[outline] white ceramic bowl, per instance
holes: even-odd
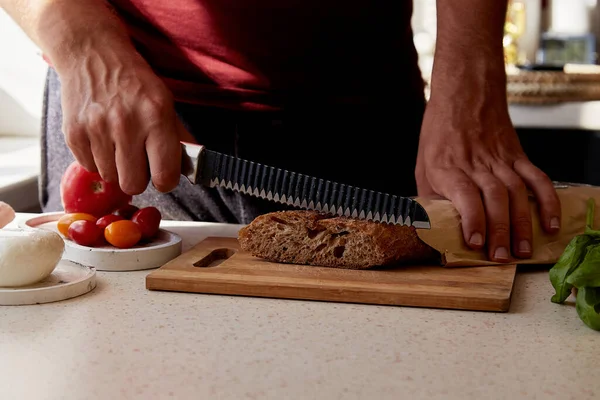
[[[129,271],[153,269],[161,266],[181,254],[182,250],[182,238],[176,234],[161,228],[157,236],[151,242],[138,245],[128,249],[120,249],[109,245],[98,247],[92,247],[82,246],[64,237],[65,244],[64,259],[87,266],[93,267],[99,271]],[[19,226],[24,229],[48,229],[58,232],[57,222],[65,212],[46,213],[18,222]]]

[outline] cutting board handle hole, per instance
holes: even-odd
[[[236,250],[228,248],[219,248],[211,251],[210,253],[200,260],[193,264],[195,267],[204,268],[216,267],[235,254]]]

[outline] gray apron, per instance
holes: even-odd
[[[317,106],[304,100],[289,104],[283,112],[256,112],[216,109],[192,104],[176,103],[176,111],[183,124],[201,143],[214,150],[295,171],[371,189],[407,196],[416,195],[414,175],[419,133],[425,102],[422,93],[401,93],[391,90],[389,96],[380,96],[370,105]],[[178,187],[170,193],[159,193],[150,183],[144,193],[134,196],[133,203],[139,207],[154,206],[160,210],[164,219],[218,222],[248,224],[256,215],[289,207],[220,188],[209,188],[191,185],[183,176]],[[60,180],[64,171],[74,158],[67,146],[62,132],[61,87],[57,74],[50,67],[45,88],[42,122],[42,167],[39,192],[42,211],[47,212],[63,210],[60,199]]]

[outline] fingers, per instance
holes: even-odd
[[[510,257],[510,217],[508,192],[504,184],[495,176],[489,171],[478,172],[471,173],[471,177],[475,183],[481,190],[483,199],[487,229],[487,244],[488,258],[493,261],[500,262],[507,262]]]
[[[178,185],[181,173],[181,145],[176,135],[160,135],[156,133],[149,135],[146,141],[146,150],[148,157],[152,183],[157,190],[161,192],[168,192],[174,189]]]
[[[116,182],[118,179],[117,168],[115,162],[115,149],[111,139],[107,138],[108,140],[104,139],[100,140],[92,140],[90,146],[95,164],[102,179],[107,182]]]
[[[154,96],[138,103],[137,110],[137,116],[140,126],[144,127],[145,133],[144,147],[147,159],[147,164],[153,185],[159,192],[168,192],[172,190],[178,185],[181,174],[181,145],[179,139],[181,132],[177,124],[178,120],[174,108],[172,99],[168,96]]]
[[[516,173],[515,171],[504,165],[494,168],[493,172],[505,186],[508,192],[510,219],[512,253],[518,257],[523,258],[529,258],[532,254],[532,238],[533,240],[531,213],[529,206],[529,202],[527,188],[520,177]]]
[[[147,187],[151,171],[154,185],[161,191],[171,190],[179,183],[180,171],[180,150],[179,136],[188,141],[193,138],[180,124],[176,124],[176,117],[172,95],[164,84],[144,62],[123,62],[113,57],[103,58],[101,53],[97,63],[82,63],[81,70],[73,69],[72,74],[65,74],[63,82],[63,110],[65,139],[78,162],[89,171],[98,171],[104,181],[118,181],[123,191],[130,195],[141,194]],[[113,71],[108,81],[106,71]],[[110,68],[111,61],[115,68]]]
[[[165,192],[173,190],[179,183],[181,172],[181,148],[180,141],[191,143],[197,143],[196,139],[188,132],[178,118],[168,115],[161,119],[157,119],[154,124],[150,123],[151,130],[144,143],[133,143],[126,140],[117,149],[117,163],[119,167],[120,186],[125,193],[135,195],[143,192],[146,188],[150,175],[154,186],[158,191]],[[123,128],[115,128],[116,131],[127,132],[127,127]]]
[[[112,182],[117,181],[117,169],[115,163],[115,151],[110,129],[109,130],[103,110],[91,104],[85,111],[80,118],[65,115],[63,129],[67,146],[69,147],[78,163],[82,165],[86,170],[99,173],[102,179],[108,182]]]
[[[174,189],[179,183],[181,172],[181,150],[180,137],[189,140],[187,132],[176,116],[174,110],[170,104],[152,104],[149,110],[154,116],[160,118],[153,124],[146,139],[145,145],[152,184],[160,192],[168,192]]]
[[[140,106],[137,113],[126,112],[125,107],[115,107],[105,113],[90,107],[85,111],[85,119],[83,123],[76,121],[64,126],[65,140],[79,163],[89,171],[98,171],[103,180],[110,182],[117,181],[124,192],[131,195],[138,195],[146,190],[150,174],[154,185],[160,192],[168,192],[178,185],[180,178],[181,147],[180,140],[195,143],[195,139],[183,126],[175,115],[172,105],[168,103],[146,102],[146,106]]]
[[[461,169],[439,169],[431,171],[427,174],[428,181],[435,187],[437,192],[452,202],[461,217],[463,236],[468,246],[474,249],[480,249],[485,245],[486,227],[486,216],[482,199],[479,187]]]
[[[488,259],[498,262],[509,262],[511,254],[520,258],[530,258],[533,252],[533,229],[527,187],[531,187],[540,203],[543,224],[548,231],[557,231],[560,220],[560,203],[552,183],[548,177],[527,160],[518,161],[519,168],[511,169],[508,165],[498,164],[494,166],[492,171],[488,170],[471,171],[465,172],[459,169],[442,169],[428,172],[427,179],[435,191],[452,201],[461,216],[463,233],[466,242],[470,247],[475,249],[483,247],[484,241],[487,245]],[[424,192],[428,190],[424,185]]]
[[[119,171],[119,185],[122,191],[129,195],[137,195],[143,193],[147,187],[148,179],[148,166],[146,153],[143,146],[133,146],[128,149],[127,146],[116,146],[115,156]]]
[[[118,181],[117,167],[115,163],[115,148],[109,127],[103,113],[91,105],[87,111],[87,133],[94,162],[99,173],[102,179],[107,182],[114,182]]]
[[[125,117],[123,114],[113,114],[110,119],[111,130],[116,143],[114,154],[118,171],[119,186],[125,193],[133,196],[142,193],[146,189],[148,182],[148,165],[143,136],[131,135],[132,131],[143,129],[143,125]]]
[[[559,231],[561,223],[561,208],[560,201],[552,182],[546,174],[536,167],[527,159],[519,159],[514,164],[514,169],[518,175],[522,178],[534,194],[540,207],[540,218],[544,229],[549,233],[555,233]]]
[[[493,261],[500,262],[507,262],[510,258],[511,241],[510,228],[510,211],[508,191],[504,183],[488,171],[474,172],[469,176],[460,169],[440,170],[428,173],[428,179],[441,194],[452,202],[461,216],[463,235],[468,246],[474,249],[480,249],[487,243],[488,258]]]
[[[83,127],[76,123],[63,123],[63,130],[65,138],[65,142],[74,156],[75,160],[87,170],[91,172],[97,172],[87,133]]]

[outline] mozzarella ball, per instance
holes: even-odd
[[[0,231],[0,287],[17,287],[31,285],[41,281],[50,275],[62,257],[65,245],[64,241],[58,233],[40,229],[29,229],[25,230],[19,229],[5,229]]]

